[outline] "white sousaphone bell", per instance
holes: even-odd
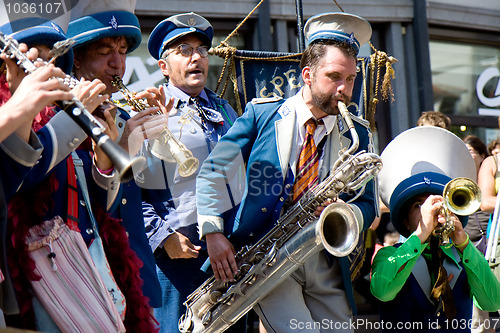
[[[420,126],[403,131],[389,143],[381,154],[382,162],[384,166],[378,176],[380,188],[380,197],[384,204],[391,209],[391,219],[397,231],[407,237],[407,229],[402,224],[402,206],[406,200],[417,194],[429,193],[442,194],[445,200],[444,206],[448,210],[458,215],[465,216],[473,213],[479,208],[481,197],[480,191],[476,183],[477,175],[475,164],[471,155],[463,141],[450,131],[434,126]],[[447,241],[446,236],[442,240]]]

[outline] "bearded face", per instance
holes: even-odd
[[[318,116],[333,115],[339,114],[338,101],[341,101],[348,105],[351,99],[355,80],[357,72],[356,59],[338,48],[334,46],[330,46],[316,65],[304,68],[303,73],[308,90],[308,98],[313,112],[317,112]]]
[[[323,111],[327,115],[336,115],[340,114],[338,106],[338,101],[343,101],[347,106],[351,100],[351,96],[347,96],[346,94],[340,92],[333,95],[329,93],[325,93],[318,89],[314,79],[313,80],[311,86],[311,91],[312,101],[315,106]]]

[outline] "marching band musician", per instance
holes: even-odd
[[[88,150],[77,149],[87,137],[83,130],[64,112],[57,112],[51,105],[42,110],[31,123],[26,124],[28,128],[32,127],[43,146],[44,152],[22,180],[22,185],[9,204],[8,213],[9,220],[7,232],[8,237],[8,262],[19,308],[20,321],[14,316],[15,312],[8,312],[7,323],[19,327],[53,330],[57,331],[57,327],[38,298],[34,296],[29,286],[35,268],[23,241],[32,226],[38,226],[58,215],[69,222],[67,200],[69,182],[68,155],[76,149],[80,158],[85,161],[85,171],[88,177],[87,183],[91,197],[104,206],[107,206],[108,190],[115,179],[114,172],[108,175],[100,173],[97,169],[106,167],[107,158],[99,148],[94,151],[95,159],[93,163]],[[3,25],[0,30],[20,42],[36,47],[38,56],[45,61],[49,60],[49,51],[55,42],[67,39],[63,29],[53,22],[36,18],[26,18]],[[100,94],[104,87],[100,81],[82,82],[79,88],[72,91],[82,102],[89,111],[93,109],[108,97]],[[71,50],[55,62],[69,74],[73,62]],[[14,88],[19,81],[16,77],[23,73],[23,69],[18,69],[10,65],[8,69],[13,71],[7,77],[10,88]],[[8,155],[17,150],[16,141],[9,138],[2,143],[3,151]],[[9,174],[10,180],[16,179],[19,168],[12,167],[3,169],[1,174]],[[86,209],[82,207],[79,220],[82,224],[89,219]],[[38,101],[27,98],[24,102],[28,103]],[[69,96],[57,96],[72,100],[73,94]],[[57,78],[65,77],[60,73],[54,73]],[[57,80],[57,85],[63,85],[63,81]],[[78,194],[82,198],[80,188],[77,188]],[[53,65],[48,65],[46,69],[51,69]],[[32,93],[29,97],[36,97]],[[33,104],[39,106],[38,102]]]
[[[200,162],[204,161],[221,136],[225,134],[238,116],[228,103],[206,87],[209,66],[208,49],[212,46],[213,29],[210,23],[203,17],[195,13],[182,13],[170,17],[160,22],[154,29],[149,37],[148,46],[151,55],[156,59],[167,81],[161,88],[167,96],[173,98],[175,110],[171,111],[168,126],[173,135],[181,141]],[[200,238],[197,230],[196,215],[195,181],[199,168],[187,177],[180,176],[176,164],[164,162],[151,154],[148,160],[151,173],[145,175],[144,188],[150,188],[155,182],[158,187],[145,191],[143,205],[144,221],[150,245],[155,254],[158,275],[162,289],[162,307],[154,310],[156,318],[160,323],[160,332],[178,332],[178,322],[185,309],[183,303],[188,295],[209,276],[199,269],[207,258],[206,248]],[[234,328],[234,332],[245,332],[243,319],[241,325]]]
[[[79,13],[82,7],[81,17],[73,17],[68,28],[68,36],[75,40],[73,73],[78,79],[83,78],[87,80],[100,79],[106,86],[104,93],[111,95],[119,90],[112,82],[115,76],[122,78],[126,68],[126,56],[139,46],[142,38],[138,19],[134,13],[136,0],[120,1],[113,1],[80,1],[72,11]],[[127,303],[127,314],[125,320],[126,331],[137,332],[156,331],[156,324],[152,317],[152,309],[161,305],[159,280],[156,275],[154,257],[147,241],[143,224],[141,190],[134,180],[121,184],[117,199],[110,209],[114,217],[119,218],[127,233],[124,239],[115,238],[109,246],[113,247],[119,244],[126,247],[130,246],[137,256],[131,256],[118,250],[113,254],[121,261],[125,261],[135,269],[140,267],[140,278],[135,276],[134,272],[128,272],[126,267],[115,266],[115,278],[128,287],[125,296]],[[162,105],[156,104],[131,117],[124,109],[112,107],[111,112],[119,130],[118,144],[132,156],[137,153],[146,137],[156,137],[168,122],[163,114],[156,114]]]
[[[407,332],[471,332],[472,302],[481,310],[494,311],[500,309],[500,285],[491,271],[482,253],[477,250],[463,229],[467,222],[467,216],[456,216],[450,207],[463,215],[468,215],[467,208],[473,211],[472,203],[479,200],[471,185],[446,186],[449,181],[458,177],[465,177],[476,180],[476,166],[465,144],[451,132],[430,125],[407,130],[391,141],[381,155],[384,166],[379,175],[381,198],[390,209],[391,219],[397,231],[404,237],[398,244],[380,249],[374,258],[372,265],[371,291],[380,301],[380,320],[384,323],[383,332],[403,330]],[[444,244],[442,234],[433,235],[447,224],[455,228],[449,231],[450,244]],[[410,156],[401,157],[401,151],[411,152]],[[450,211],[447,219],[443,207]],[[443,193],[449,187],[449,194]],[[463,201],[457,199],[461,194]]]
[[[211,265],[217,280],[231,281],[238,269],[235,260],[235,249],[255,243],[273,226],[283,212],[311,187],[325,179],[343,147],[347,149],[353,140],[344,120],[339,116],[338,101],[349,105],[357,72],[356,64],[359,47],[371,38],[371,26],[365,19],[348,13],[325,13],[310,18],[306,23],[304,30],[308,45],[301,59],[303,87],[296,95],[285,100],[280,98],[256,99],[247,104],[245,112],[222,139],[202,166],[197,179],[197,203],[199,232],[206,242]],[[356,310],[347,257],[332,257],[323,250],[314,255],[259,302],[254,308],[268,332],[290,332],[301,325],[314,328],[307,332],[352,332],[348,324]],[[360,230],[366,230],[375,218],[374,185],[369,182],[364,193],[347,205],[354,213]],[[352,115],[359,138],[359,150],[371,151],[372,145],[368,123]],[[246,166],[246,187],[242,198],[235,197],[235,189],[227,186],[232,178],[237,176],[242,161]],[[354,197],[354,193],[341,193],[337,202],[344,202]],[[331,324],[326,327],[316,325],[326,320]],[[324,206],[319,206],[315,213],[318,217]]]

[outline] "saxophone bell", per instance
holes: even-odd
[[[359,237],[359,226],[353,211],[347,204],[335,202],[326,207],[321,214],[316,225],[317,231],[316,233],[324,247],[329,253],[337,257],[342,257],[351,253],[357,245]]]

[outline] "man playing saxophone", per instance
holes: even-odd
[[[301,61],[303,88],[294,96],[285,100],[280,98],[256,99],[247,104],[245,111],[203,164],[197,180],[197,197],[198,223],[201,236],[206,241],[211,264],[216,280],[232,281],[239,268],[235,260],[235,250],[258,241],[292,205],[298,202],[301,196],[328,176],[342,149],[347,149],[355,140],[349,132],[346,122],[339,114],[338,102],[349,104],[357,72],[356,64],[359,47],[371,38],[371,26],[364,18],[345,13],[326,13],[309,18],[304,29],[308,44]],[[304,265],[282,281],[253,308],[269,332],[290,332],[301,327],[311,327],[310,332],[352,331],[349,326],[355,307],[347,257],[333,257],[321,250],[306,260]],[[347,205],[354,215],[360,230],[368,229],[375,216],[374,185],[370,182],[363,193]],[[353,116],[355,130],[359,139],[358,151],[368,151],[372,146],[371,135],[366,122]],[[246,163],[245,188],[242,198],[235,197],[235,189],[227,187],[231,179],[239,176],[241,162]],[[341,193],[334,201],[347,203],[356,193]],[[319,206],[315,215],[325,207]]]

